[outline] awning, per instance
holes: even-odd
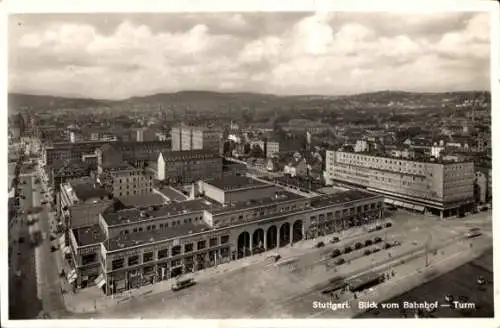
[[[95,284],[100,288],[102,288],[106,282],[103,274],[100,274],[96,280],[94,280]]]
[[[403,203],[400,201],[394,201],[394,203],[392,203],[396,206],[403,206]]]
[[[394,200],[390,199],[386,199],[388,198],[384,199],[384,202],[388,204],[394,204]]]

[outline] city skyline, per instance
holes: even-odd
[[[483,12],[405,13],[389,13],[333,12],[327,13],[295,12],[291,13],[224,13],[182,14],[178,13],[134,14],[47,14],[10,15],[9,20],[9,92],[14,92],[90,98],[116,99],[187,90],[207,90],[219,92],[252,92],[282,95],[303,94],[331,95],[350,94],[394,89],[417,92],[432,92],[474,90],[490,90],[490,56],[489,13]]]

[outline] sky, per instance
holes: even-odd
[[[490,35],[489,14],[484,12],[405,13],[385,12],[278,12],[258,13],[244,12],[238,13],[65,14],[18,14],[9,16],[8,41],[8,87],[10,92],[108,99],[121,99],[158,93],[188,90],[206,90],[228,92],[255,92],[285,95],[309,94],[322,95],[340,95],[385,90],[428,92],[475,90],[490,90]]]

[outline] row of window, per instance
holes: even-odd
[[[122,192],[120,190],[119,195],[120,196],[139,195],[144,194],[147,189],[145,190],[138,191],[134,190],[131,193],[130,191]],[[149,188],[149,192],[152,192],[152,188]]]
[[[232,225],[257,219],[264,216],[269,215],[281,213],[285,213],[299,209],[303,208],[303,206],[292,205],[290,206],[283,207],[278,210],[277,206],[265,208],[261,208],[257,210],[252,213],[247,213],[245,218],[242,214],[237,217],[233,215],[231,218],[221,219],[215,221],[215,225],[225,226],[230,224]]]
[[[362,209],[365,213],[366,212],[370,210],[374,210],[376,208],[380,208],[382,207],[382,203],[378,202],[379,203],[374,203],[357,206],[356,208],[353,207],[348,209],[344,209],[343,208],[342,213],[343,216],[347,215],[351,215],[357,213],[361,213]],[[327,212],[326,214],[326,218],[328,219],[332,219],[335,214],[336,219],[341,217],[341,211],[339,210],[338,210],[334,212],[336,213],[331,212]],[[319,214],[320,215],[316,216],[315,215],[310,217],[311,222],[316,221],[316,217],[317,218],[321,221],[325,219],[325,214]]]
[[[179,245],[175,245],[169,251],[169,248],[166,248],[158,250],[157,255],[158,260],[166,258],[171,254],[171,256],[177,256],[182,254],[182,247]],[[132,266],[140,264],[140,254],[128,256],[127,262],[128,266]],[[119,259],[114,259],[112,262],[112,270],[116,270],[124,267],[125,259],[121,258]],[[150,262],[155,260],[153,251],[142,253],[142,263]],[[207,240],[201,240],[196,243],[196,250],[202,250],[207,248]],[[188,243],[184,245],[184,254],[186,254],[194,251],[194,243]],[[208,240],[209,247],[214,247],[218,246],[218,237],[213,237]],[[225,235],[220,237],[220,244],[223,245],[229,243],[229,236]]]
[[[175,227],[181,225],[182,223],[186,224],[187,223],[193,223],[202,221],[202,216],[198,217],[184,219],[182,222],[181,220],[171,221],[172,227]],[[147,225],[146,227],[146,231],[152,231],[157,230],[157,225],[155,224],[151,224],[153,225]],[[158,229],[165,229],[169,227],[169,222],[164,222],[166,223],[161,223],[158,225]],[[137,227],[132,229],[133,234],[134,233],[138,232],[142,232],[144,231],[143,227]],[[120,231],[120,234],[129,234],[129,229]]]

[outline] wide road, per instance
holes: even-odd
[[[297,262],[286,265],[281,265],[262,263],[201,282],[195,286],[180,292],[165,291],[135,299],[91,315],[96,318],[173,318],[186,317],[209,318],[266,317],[307,317],[312,315],[310,301],[308,294],[317,292],[318,286],[335,276],[342,275],[348,277],[377,265],[390,262],[401,256],[419,256],[417,267],[423,267],[425,263],[423,255],[426,243],[429,249],[447,247],[446,255],[469,246],[460,240],[470,226],[479,226],[486,233],[480,238],[482,245],[491,245],[491,212],[482,213],[462,219],[442,220],[400,211],[392,217],[393,227],[364,235],[316,250],[311,253],[297,257]],[[378,235],[388,241],[399,240],[403,245],[368,256],[362,256],[364,249],[340,256],[350,263],[337,267],[323,254],[337,248],[342,249],[347,245],[353,245],[358,241],[364,242],[368,238],[372,239]],[[296,307],[306,309],[306,313],[298,311]]]
[[[29,319],[36,318],[42,308],[41,302],[37,297],[37,285],[35,261],[35,249],[30,246],[29,239],[28,228],[25,215],[22,215],[18,218],[19,222],[19,230],[13,229],[12,233],[16,234],[13,239],[15,240],[17,249],[13,252],[13,256],[12,267],[10,268],[9,291],[9,319]],[[26,199],[20,199],[20,209],[26,211],[33,207],[33,180],[31,175],[27,176],[20,176],[20,192]],[[21,278],[15,277],[12,271],[16,272],[18,269],[22,274]],[[17,243],[20,236],[25,240],[21,243]]]

